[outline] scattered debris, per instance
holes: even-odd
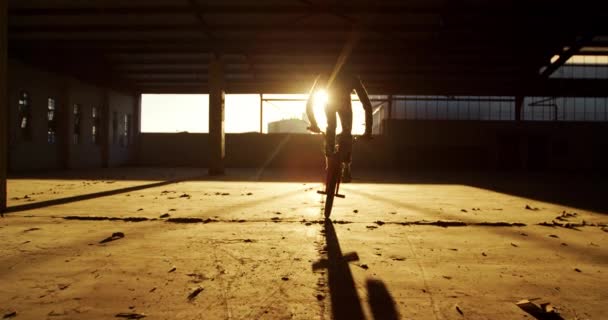
[[[218,220],[213,219],[209,218],[205,219],[199,218],[190,218],[184,217],[186,218],[170,218],[164,221],[166,221],[172,223],[207,223],[218,222]]]
[[[285,276],[281,278],[281,280],[286,281],[290,280],[289,279],[289,277]]]
[[[114,221],[135,222],[139,222],[151,220],[145,217],[126,217],[122,218],[118,217],[110,217],[90,216],[65,216],[67,217],[63,217],[63,219],[68,220],[74,220],[95,221]]]
[[[465,213],[469,212],[465,209],[461,209],[460,211]]]
[[[71,284],[58,284],[57,286],[59,290],[63,290],[67,289],[70,285]]]
[[[527,299],[523,299],[515,304],[524,311],[531,315],[537,319],[558,320],[564,320],[559,314],[555,308],[548,302],[538,304],[533,302]]]
[[[448,250],[454,251],[458,251],[458,249],[456,248],[448,248]]]
[[[250,196],[254,194],[250,192],[245,195]]]
[[[168,210],[171,211],[169,212],[176,211],[176,209],[172,208]]]
[[[165,218],[169,218],[170,216],[170,214],[166,213],[164,215],[163,213],[160,217],[161,219]]]
[[[280,220],[280,218],[278,217],[274,217],[270,219],[275,222],[281,221]]]
[[[127,313],[119,313],[115,315],[116,318],[135,319],[141,319],[146,317],[146,315],[142,313],[134,313],[131,312]]]
[[[205,289],[201,287],[197,287],[193,292],[188,295],[188,299],[190,302],[194,300],[194,299]]]
[[[366,264],[361,264],[358,266],[365,270],[369,269],[368,265]]]
[[[317,294],[316,297],[318,301],[321,301],[325,299],[325,296],[321,294]]]
[[[366,226],[367,229],[376,229],[377,227],[378,226],[369,225],[371,226]]]
[[[526,233],[522,232],[518,233],[522,236],[528,236]]]
[[[174,265],[168,272],[168,273],[172,273],[172,272],[176,271],[176,267]]]
[[[534,211],[538,211],[539,209],[540,208],[532,207],[526,204],[525,209]]]
[[[549,237],[555,238],[559,238],[560,237],[554,234],[550,234]]]
[[[275,211],[275,214],[280,215],[283,213],[277,211],[276,213]]]
[[[99,242],[101,244],[117,240],[125,237],[124,233],[120,232],[114,232],[111,237],[106,238],[103,240]]]
[[[397,212],[390,212],[390,214],[394,214],[393,215],[397,214]]]
[[[390,258],[395,261],[405,261],[406,259],[405,257],[397,256],[391,256]]]
[[[484,252],[482,252],[482,256],[484,256],[484,257],[488,255]]]
[[[511,246],[516,247],[517,247],[519,246],[513,243],[511,243]]]
[[[203,275],[199,273],[191,273],[186,275],[192,278],[189,282],[197,284],[209,279]]]
[[[148,291],[151,293],[153,292],[158,288],[154,287]]]
[[[385,222],[379,220],[374,222],[379,226],[381,226],[385,224]]]
[[[444,276],[446,275],[442,276],[444,278],[448,280],[451,280],[453,278],[450,276]]]
[[[145,209],[142,208],[140,208],[136,211],[143,211]]]
[[[3,316],[3,319],[7,319],[12,318],[17,316],[17,312],[15,311],[7,313]]]
[[[461,315],[464,315],[463,311],[460,309],[458,305],[455,306],[457,312]]]
[[[581,273],[582,271],[578,268],[574,268],[575,271]]]
[[[568,244],[566,243],[561,243],[561,246],[568,246]]]
[[[254,241],[250,239],[244,239],[243,242],[248,243],[253,243]]]
[[[352,213],[356,213],[360,212],[356,209],[352,211],[354,212]]]
[[[33,231],[41,230],[41,228],[34,227],[34,228],[27,229],[22,232],[25,233]]]
[[[186,198],[190,199],[192,197],[188,194],[184,194],[186,193],[183,194],[178,197],[181,198]]]

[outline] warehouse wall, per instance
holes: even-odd
[[[587,170],[608,168],[608,123],[567,123],[487,121],[418,121],[394,120],[384,124],[388,131],[384,136],[379,136],[370,142],[355,143],[353,150],[353,166],[358,168],[383,169],[400,169],[511,170]],[[302,168],[306,167],[317,168],[323,164],[322,137],[317,135],[279,134],[226,134],[226,167],[279,167]],[[142,133],[138,163],[151,166],[206,166],[207,135],[186,133],[168,134]]]
[[[9,171],[16,172],[72,168],[87,168],[102,167],[102,144],[93,142],[92,131],[93,120],[92,113],[93,107],[97,108],[97,113],[101,117],[104,104],[108,102],[110,116],[115,112],[120,116],[133,113],[134,97],[86,84],[73,78],[59,75],[32,67],[15,60],[10,60],[8,81],[9,99]],[[113,166],[125,165],[129,162],[134,149],[132,145],[121,145],[119,138],[115,144],[111,137],[109,164]],[[30,131],[29,139],[20,128],[19,100],[22,92],[27,92],[29,98]],[[54,142],[49,142],[48,135],[49,123],[47,117],[49,97],[55,100],[56,137]],[[80,136],[77,144],[74,140],[74,127],[75,117],[73,113],[75,104],[81,105]],[[99,120],[108,122],[108,128],[112,129],[111,116]],[[100,128],[98,128],[98,140],[102,142]],[[122,122],[119,122],[118,132],[121,132]]]

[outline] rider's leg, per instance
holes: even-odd
[[[339,139],[339,145],[342,150],[343,159],[341,159],[344,164],[342,182],[350,182],[352,178],[351,175],[352,147],[352,108],[350,103],[343,108],[339,109],[338,112],[340,118],[340,122],[342,127],[342,132]]]

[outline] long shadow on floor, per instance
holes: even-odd
[[[327,267],[329,291],[331,299],[332,311],[332,318],[336,320],[347,319],[365,319],[360,301],[352,274],[349,267],[348,262],[359,260],[356,252],[343,255],[333,224],[328,218],[324,225],[324,231],[327,249],[327,260],[322,260],[314,265],[312,269],[318,269],[322,267]],[[368,302],[374,319],[400,319],[395,307],[395,303],[386,287],[382,281],[367,279]]]
[[[151,188],[163,186],[179,182],[182,180],[173,180],[171,181],[165,181],[154,183],[136,186],[117,189],[93,193],[54,199],[32,203],[7,207],[4,213],[9,213],[29,210],[42,208],[57,205],[70,203],[80,201],[109,196]]]

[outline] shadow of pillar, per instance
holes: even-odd
[[[399,315],[396,309],[395,303],[386,286],[382,281],[373,279],[368,279],[366,284],[368,295],[368,302],[375,320],[396,320],[400,319]]]

